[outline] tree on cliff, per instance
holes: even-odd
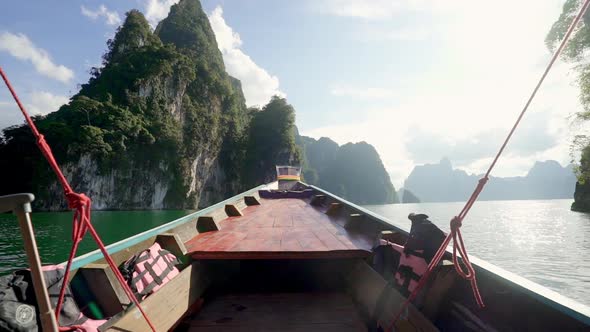
[[[269,103],[260,110],[252,109],[253,117],[250,123],[249,134],[247,149],[248,153],[246,157],[244,172],[244,179],[247,184],[252,187],[259,184],[274,181],[276,177],[275,170],[275,165],[299,165],[301,161],[301,157],[299,148],[295,143],[295,110],[285,99],[278,96],[274,96]]]
[[[297,136],[297,143],[302,149],[304,158],[303,163],[304,181],[308,183],[313,184],[353,202],[359,204],[385,204],[398,202],[397,194],[385,169],[379,155],[373,146],[365,142],[355,143],[350,143],[340,146],[329,138],[323,137],[318,140],[304,136]]]
[[[142,13],[132,9],[113,39],[108,41],[102,68],[92,68],[90,79],[71,100],[57,111],[34,120],[52,147],[57,159],[77,190],[92,196],[95,207],[117,209],[163,208],[196,208],[206,206],[244,190],[244,164],[247,156],[256,156],[261,162],[273,166],[278,161],[293,159],[288,153],[297,154],[292,140],[276,135],[269,153],[258,151],[258,147],[265,148],[265,141],[250,145],[250,121],[257,132],[277,132],[292,127],[294,119],[293,109],[289,107],[287,112],[273,111],[286,105],[286,101],[274,100],[260,114],[251,112],[246,106],[240,82],[227,74],[212,28],[198,0],[182,0],[171,7],[170,13],[153,32]],[[4,130],[0,138],[0,174],[7,174],[0,189],[0,195],[17,192],[34,192],[36,209],[63,209],[66,205],[49,167],[37,150],[27,127],[16,126]],[[264,179],[264,173],[256,173],[248,174],[247,181]],[[274,113],[288,115],[274,118]],[[285,151],[284,156],[275,151]]]
[[[590,47],[590,12],[586,11],[580,25],[569,41],[561,56],[566,60],[576,64],[576,69],[578,72],[578,81],[580,88],[580,101],[584,109],[577,114],[577,121],[584,121],[590,120],[590,64],[587,60],[587,52]],[[585,211],[590,211],[590,163],[590,137],[583,135],[578,135],[572,146],[574,150],[582,149],[580,164],[576,168],[578,179],[574,196],[575,200],[572,206],[572,210]],[[553,25],[546,37],[546,43],[549,49],[555,49],[562,40],[567,30],[578,11],[583,1],[581,0],[567,0],[564,5],[561,14],[558,19]]]

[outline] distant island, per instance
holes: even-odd
[[[366,142],[348,143],[341,146],[327,137],[323,137],[318,140],[297,134],[296,141],[303,153],[303,176],[306,183],[315,185],[357,204],[382,204],[399,203],[398,197],[379,155],[374,147]]]
[[[573,198],[576,180],[572,165],[562,167],[557,161],[550,160],[535,163],[525,176],[511,177],[491,177],[479,199],[484,200],[514,200],[537,199],[569,199]],[[449,159],[443,158],[439,163],[416,166],[404,182],[404,189],[411,191],[423,202],[444,202],[465,201],[471,194],[482,175],[469,174],[462,170],[453,168]]]
[[[409,190],[405,188],[402,188],[398,190],[397,195],[399,199],[399,202],[403,204],[410,203],[420,203],[421,201],[416,195]]]

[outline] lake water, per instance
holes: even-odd
[[[477,201],[463,223],[462,232],[468,252],[495,265],[533,281],[584,304],[590,305],[590,214],[569,211],[572,200],[525,200],[521,201]],[[365,206],[370,210],[387,218],[394,224],[409,231],[410,223],[406,216],[411,212],[428,214],[433,222],[448,233],[450,219],[462,209],[464,202],[455,203],[426,203]]]
[[[167,210],[165,211],[98,211],[92,212],[92,222],[96,230],[105,244],[110,244],[173,220],[192,212]],[[32,213],[32,220],[41,257],[43,264],[50,264],[61,263],[67,259],[71,245],[72,223],[72,212],[58,212],[48,213]],[[15,216],[11,214],[0,214],[0,275],[6,274],[15,269],[28,266],[19,227]],[[88,233],[79,246],[78,255],[95,250],[97,246]]]
[[[507,270],[529,279],[585,304],[590,305],[590,215],[569,211],[571,200],[543,200],[539,201],[487,201],[477,202],[464,222],[462,230],[469,253]],[[186,215],[191,211],[93,211],[93,223],[104,242],[109,244]],[[71,243],[71,212],[56,213],[34,213],[32,218],[43,263],[59,263],[66,260]],[[449,229],[448,222],[462,207],[464,203],[422,203],[418,204],[406,204],[366,206],[371,210],[388,218],[397,226],[409,230],[410,223],[406,216],[411,212],[428,214],[431,220],[445,231]],[[15,269],[27,266],[19,229],[15,217],[9,214],[0,214],[0,276]],[[97,248],[88,234],[80,246],[79,255]]]

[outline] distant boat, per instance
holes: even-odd
[[[397,259],[384,257],[377,249],[383,239],[399,245],[405,244],[409,233],[394,226],[384,218],[321,189],[301,182],[299,168],[277,167],[279,181],[259,186],[207,208],[118,242],[106,247],[116,263],[122,265],[133,255],[157,244],[179,259],[174,275],[159,279],[157,290],[143,299],[141,305],[158,331],[379,331],[389,327],[405,298],[391,280],[397,266],[383,266]],[[395,331],[578,331],[590,329],[590,309],[543,287],[471,256],[486,306],[479,310],[473,299],[469,283],[457,275],[448,256],[437,268],[427,287],[395,324]],[[99,331],[150,331],[148,325],[136,307],[131,305],[106,264],[101,252],[97,250],[75,258],[73,263],[74,275],[70,283],[74,299],[85,314],[100,320]],[[0,207],[8,207],[0,197]]]

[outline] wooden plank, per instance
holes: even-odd
[[[352,250],[314,251],[304,251],[298,244],[290,243],[284,244],[280,242],[280,249],[275,251],[254,251],[237,247],[231,251],[201,251],[193,253],[191,257],[196,260],[199,259],[226,260],[269,259],[352,259],[357,258],[362,259],[366,259],[371,256],[371,252],[362,250]],[[297,249],[297,251],[293,250],[288,251],[284,248]]]
[[[216,209],[206,216],[212,217],[212,218],[217,221],[225,219],[225,218],[229,216],[226,213],[225,208],[225,204],[223,208]]]
[[[160,244],[162,248],[169,251],[176,256],[180,263],[177,267],[181,270],[189,264],[189,257],[187,254],[187,250],[179,235],[172,233],[165,233],[157,236],[155,241]]]
[[[287,327],[283,327],[279,329],[254,329],[249,326],[228,326],[223,328],[223,332],[253,332],[257,331],[262,332],[304,332],[316,331],[323,332],[351,332],[366,331],[366,328],[360,328],[341,323],[334,323],[312,324],[300,323],[297,325]],[[187,331],[194,332],[220,332],[219,327],[215,326],[199,326],[197,327],[192,327]]]
[[[342,204],[338,203],[331,203],[328,208],[325,214],[331,216],[336,216],[340,211],[342,207]]]
[[[328,216],[318,209],[311,207],[307,201],[300,199],[272,199],[264,201],[264,205],[258,206],[251,206],[242,211],[244,215],[240,217],[228,217],[216,223],[219,231],[202,233],[187,241],[186,246],[194,259],[250,259],[273,258],[281,259],[292,258],[300,259],[305,258],[305,253],[309,253],[311,257],[335,258],[339,257],[367,257],[370,253],[375,240],[375,235],[357,231],[350,232],[341,226],[342,220]],[[353,215],[352,219],[364,219],[363,215]],[[350,253],[342,252],[349,249]]]
[[[111,257],[117,266],[118,266],[124,262],[133,255],[142,251],[150,247],[155,241],[155,236],[135,244],[129,247],[123,249],[115,253],[111,254]],[[100,258],[93,263],[100,264],[106,264],[106,260],[104,258]]]
[[[212,231],[216,231],[220,230],[213,216],[202,216],[198,218],[196,226],[197,230],[199,233],[203,233]]]
[[[194,303],[198,300],[210,283],[211,279],[203,265],[197,263],[193,263],[156,292],[145,299],[141,304],[141,306],[155,326],[157,331],[166,331],[172,327]],[[149,331],[150,329],[145,320],[137,308],[133,307],[115,322],[114,321],[106,331]],[[107,324],[111,324],[110,320]]]
[[[117,314],[123,310],[125,306],[129,304],[129,299],[108,264],[94,264],[92,263],[78,269],[78,273],[85,279],[89,289],[94,295],[105,316],[109,317]]]
[[[458,276],[455,270],[454,264],[452,262],[444,260],[442,265],[436,268],[432,279],[424,291],[425,297],[422,302],[422,311],[425,315],[427,317],[432,320],[436,320],[438,314],[441,308],[441,306],[448,292],[457,280]]]
[[[244,196],[244,201],[247,206],[261,205],[259,204],[261,204],[257,197],[253,196]]]
[[[241,211],[248,207],[248,206],[243,199],[239,200],[238,200],[233,203],[239,211]]]
[[[407,235],[400,232],[389,230],[383,230],[385,231],[381,231],[379,235],[379,239],[381,239],[397,244],[404,246],[407,239]]]
[[[463,329],[466,330],[468,329],[472,331],[483,332],[497,332],[499,331],[485,323],[478,317],[474,314],[466,307],[458,303],[453,301],[451,305],[451,315],[455,317],[459,323],[463,324]]]
[[[232,204],[226,204],[225,207],[225,211],[227,215],[228,216],[232,216],[236,217],[239,216],[243,216],[243,215],[240,210],[236,205]]]
[[[198,218],[195,218],[195,219],[181,225],[173,229],[172,232],[178,235],[183,243],[191,239],[198,234],[197,230],[196,225]]]
[[[188,322],[189,331],[281,331],[367,331],[349,296],[339,293],[280,293],[278,294],[251,294],[229,295],[213,299],[210,303],[206,303],[201,311]]]
[[[190,234],[187,239],[183,239],[184,235],[179,232],[177,228],[196,219],[200,216],[207,215],[214,211],[222,208],[226,204],[234,202],[241,199],[245,196],[252,195],[257,196],[259,190],[269,187],[273,183],[261,185],[206,208],[159,226],[107,246],[108,253],[112,255],[120,251],[145,241],[154,241],[156,235],[169,231],[181,235],[183,242],[193,237],[195,234]],[[102,253],[98,249],[75,258],[72,265],[72,271],[90,263],[99,263],[98,260],[102,258]],[[65,262],[59,264],[65,266]]]
[[[345,229],[352,230],[359,229],[363,220],[363,216],[361,214],[353,213],[355,214],[350,214],[344,226]]]
[[[186,255],[187,250],[184,244],[181,240],[178,234],[170,233],[159,234],[156,238],[156,242],[160,244],[162,248],[169,251],[176,256],[179,257]]]
[[[347,284],[352,297],[361,307],[367,317],[373,317],[383,329],[387,329],[393,320],[405,299],[401,294],[389,286],[385,280],[364,261],[357,261],[353,265],[350,271],[347,275]],[[395,323],[395,331],[438,331],[438,329],[418,310],[411,304],[408,307],[408,316],[404,319],[400,319]]]
[[[320,206],[325,202],[326,198],[326,196],[321,194],[316,194],[318,195],[313,195],[311,200],[310,203],[313,206]]]

